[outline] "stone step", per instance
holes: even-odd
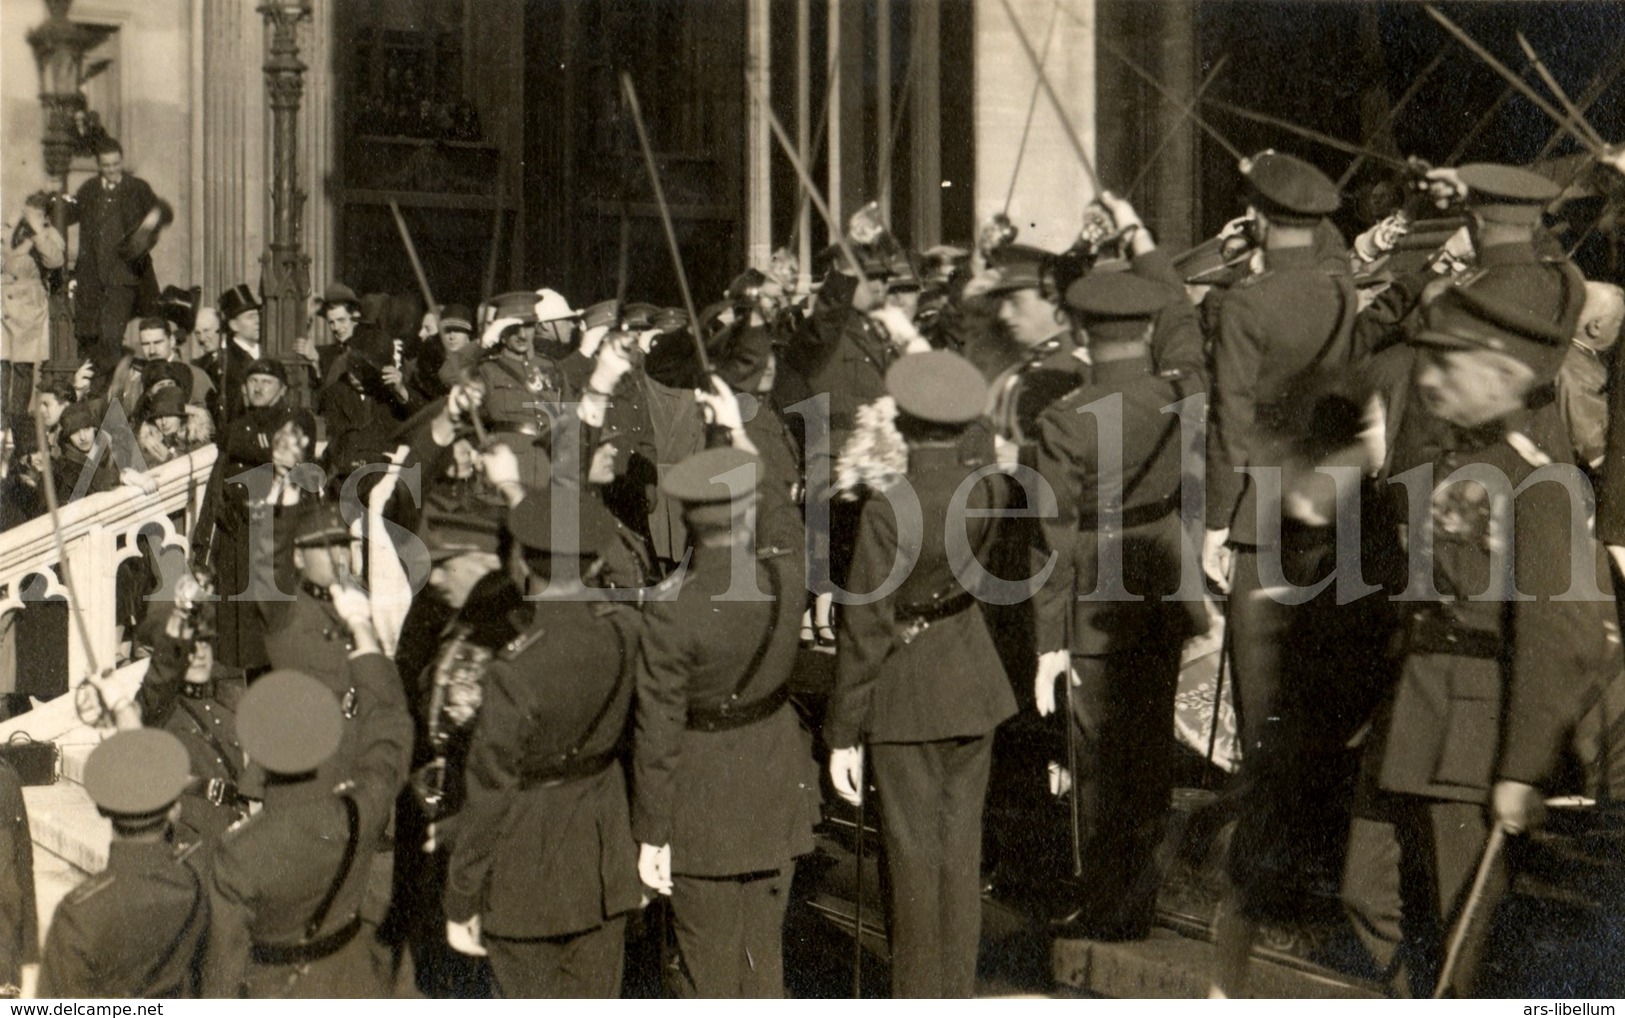
[[[99,872],[106,867],[111,828],[107,819],[101,816],[83,787],[74,781],[63,780],[53,785],[24,788],[24,797],[28,812],[32,839],[36,846],[59,857],[86,874]]]
[[[1159,927],[1144,941],[1110,942],[1057,938],[1050,949],[1053,973],[1057,986],[1092,995],[1121,999],[1189,999],[1206,997],[1214,970],[1214,950],[1211,944]],[[1321,998],[1381,999],[1382,995],[1367,987],[1255,956],[1251,968],[1250,996],[1265,998]]]

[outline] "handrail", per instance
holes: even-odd
[[[186,509],[190,505],[194,512],[199,507],[206,482],[218,454],[217,447],[211,444],[151,469],[148,475],[158,484],[155,493],[147,495],[128,485],[109,491],[86,496],[63,505],[59,513],[64,545],[94,530],[123,532],[130,525]],[[42,516],[0,534],[0,579],[53,564],[56,558],[50,518]]]

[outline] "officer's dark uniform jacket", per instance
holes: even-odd
[[[269,783],[262,810],[224,835],[214,855],[211,895],[213,921],[205,989],[208,996],[380,996],[365,939],[356,936],[372,858],[406,778],[412,742],[412,724],[394,665],[382,654],[366,654],[349,662],[356,695],[356,750],[348,782],[337,786],[320,778],[289,784]]]
[[[1047,409],[1037,423],[1031,463],[1049,483],[1057,498],[1057,513],[1041,525],[1046,539],[1036,565],[1055,554],[1054,570],[1035,598],[1036,644],[1041,652],[1069,647],[1077,654],[1100,654],[1129,647],[1141,640],[1178,641],[1188,634],[1193,619],[1186,605],[1160,601],[1179,587],[1182,548],[1181,501],[1181,420],[1162,409],[1200,390],[1178,370],[1156,374],[1148,357],[1096,363],[1092,382],[1077,388]],[[1123,582],[1128,593],[1144,600],[1129,600],[1099,592],[1110,600],[1078,600],[1097,591],[1102,544],[1112,540],[1120,548]],[[1100,417],[1081,408],[1108,399],[1102,412],[1110,421],[1121,407],[1121,456],[1117,471],[1102,477]],[[1116,505],[1101,504],[1103,486]],[[1072,613],[1069,645],[1067,612]]]
[[[498,652],[486,673],[484,697],[469,757],[467,798],[451,863],[445,901],[447,917],[458,922],[480,915],[484,933],[504,938],[552,938],[583,932],[640,905],[640,891],[621,755],[634,690],[639,620],[633,608],[604,601],[538,601],[532,623]]]
[[[811,393],[829,395],[830,456],[838,455],[847,436],[854,430],[857,410],[886,394],[884,374],[897,355],[887,333],[870,317],[850,305],[858,280],[832,270],[826,277],[813,312],[805,318],[784,353],[791,366],[802,375]]]
[[[20,779],[8,763],[0,760],[0,985],[20,986],[20,966],[39,961],[37,919],[32,844]]]
[[[518,433],[534,439],[545,438],[549,432],[549,418],[542,406],[575,399],[579,396],[558,363],[535,352],[523,357],[506,351],[501,351],[480,362],[476,372],[486,388],[481,411],[494,431]]]
[[[1067,332],[1063,333],[1024,351],[1022,360],[1003,369],[990,384],[989,416],[998,435],[1022,445],[1031,440],[1031,430],[1039,414],[1054,401],[1075,387],[1088,376],[1089,366]]]
[[[1265,272],[1236,284],[1223,304],[1213,356],[1212,397],[1207,443],[1207,528],[1229,528],[1232,543],[1258,543],[1258,495],[1253,480],[1238,467],[1281,466],[1278,455],[1270,449],[1269,436],[1281,427],[1282,402],[1292,395],[1296,384],[1308,371],[1339,371],[1353,361],[1352,330],[1358,302],[1350,277],[1324,270],[1313,247],[1267,250]]]
[[[297,670],[314,676],[330,688],[342,702],[352,686],[352,668],[346,663],[351,644],[349,628],[334,608],[330,592],[306,580],[300,580],[293,601],[270,602],[263,606],[268,619],[265,644],[272,668]]]
[[[185,998],[198,996],[205,943],[212,922],[206,882],[192,862],[167,839],[150,842],[115,840],[110,844],[107,869],[76,887],[58,906],[51,923],[40,972],[39,993],[41,997]]]
[[[1603,592],[1609,591],[1607,565],[1588,533],[1573,534],[1569,498],[1563,485],[1552,480],[1531,485],[1516,496],[1510,524],[1491,510],[1492,499],[1478,485],[1459,483],[1440,489],[1441,481],[1463,466],[1487,467],[1517,488],[1545,461],[1521,435],[1509,440],[1501,421],[1473,431],[1453,430],[1453,445],[1435,462],[1432,500],[1433,582],[1443,601],[1415,603],[1405,621],[1403,660],[1399,686],[1374,727],[1375,742],[1366,759],[1382,789],[1439,799],[1485,803],[1493,781],[1504,779],[1539,785],[1551,776],[1581,703],[1602,669],[1619,667],[1609,651],[1605,623],[1614,613],[1613,600],[1562,600],[1570,585],[1571,544],[1584,550],[1580,563],[1594,568]],[[1511,568],[1499,576],[1492,569],[1491,548],[1500,545],[1509,551]],[[1524,600],[1510,600],[1513,583]]]
[[[846,749],[863,741],[913,743],[985,735],[1017,711],[1014,697],[978,602],[954,574],[971,563],[949,559],[946,528],[959,523],[948,507],[961,483],[984,463],[964,461],[958,444],[911,446],[906,481],[919,497],[922,528],[918,560],[897,591],[870,604],[845,606],[841,614],[841,651],[837,656],[836,686],[827,711],[823,735],[829,746]],[[876,495],[863,506],[849,588],[864,594],[879,588],[891,570],[900,540],[898,522],[889,501]],[[985,556],[997,521],[974,511],[1004,508],[1007,503],[1004,476],[991,473],[972,488],[963,518],[969,549]]]
[[[180,841],[205,843],[205,849],[241,816],[245,758],[236,733],[236,707],[247,687],[242,671],[216,665],[207,683],[191,684],[184,679],[190,649],[188,643],[161,633],[155,638],[153,655],[137,696],[145,727],[161,728],[176,736],[187,750],[193,780],[181,797],[182,812],[178,827]]]
[[[789,596],[794,577],[783,555],[756,562],[756,585],[774,601],[712,600],[729,588],[731,548],[696,547],[676,599],[649,603],[638,671],[633,780],[633,837],[640,843],[671,846],[672,872],[690,876],[727,876],[779,869],[813,848],[811,828],[818,816],[819,786],[809,738],[789,704],[787,686],[798,650],[800,599]]]

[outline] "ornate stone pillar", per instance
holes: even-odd
[[[297,24],[311,15],[309,0],[269,0],[258,8],[272,37],[264,68],[267,96],[273,118],[272,139],[272,237],[262,260],[261,288],[264,301],[262,337],[270,354],[290,353],[304,326],[306,298],[309,292],[310,257],[302,250],[303,210],[306,194],[298,185],[298,118],[306,67],[298,58]]]

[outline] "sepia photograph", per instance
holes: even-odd
[[[1609,1017],[1625,994],[1625,276],[1625,0],[0,0],[0,951],[0,994],[16,1014],[164,1014],[148,1002],[194,999],[1064,999],[1515,1000],[1523,1015]]]

